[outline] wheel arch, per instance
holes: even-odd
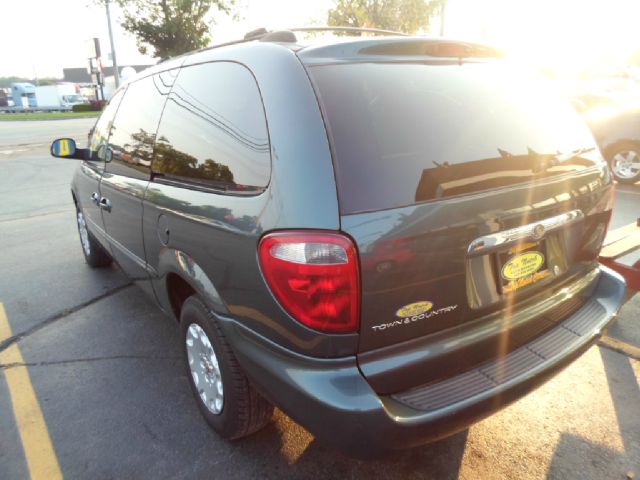
[[[631,151],[635,152],[636,158],[640,158],[640,140],[630,139],[621,139],[611,144],[603,151],[603,155],[612,171],[614,177],[618,183],[627,184],[634,184],[640,180],[640,171],[637,170],[628,172],[629,174],[621,174],[616,167],[616,157],[618,153],[625,151],[629,152]]]
[[[156,294],[161,305],[166,311],[171,313],[175,319],[179,321],[180,310],[185,300],[193,294],[198,294],[209,308],[214,312],[222,314],[229,314],[229,310],[212,281],[205,272],[190,255],[182,251],[171,248],[165,248],[160,252],[157,275],[160,281],[156,289]]]
[[[607,145],[603,150],[603,154],[608,163],[611,159],[613,154],[617,151],[621,149],[628,148],[632,148],[640,152],[640,140],[628,139],[620,139]]]

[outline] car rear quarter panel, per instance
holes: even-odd
[[[145,199],[144,228],[146,255],[151,268],[155,271],[155,290],[161,305],[169,311],[166,283],[167,273],[176,269],[175,258],[186,258],[205,273],[222,300],[222,304],[209,303],[211,308],[221,314],[228,312],[237,320],[258,333],[293,350],[316,356],[333,357],[354,354],[357,347],[357,334],[323,335],[304,327],[285,312],[274,299],[263,279],[257,259],[257,247],[262,234],[277,229],[339,229],[339,214],[334,175],[326,132],[312,87],[301,63],[290,49],[269,43],[253,43],[203,51],[187,58],[183,66],[215,61],[233,61],[245,65],[255,77],[263,100],[270,139],[272,171],[269,185],[264,193],[251,197],[223,195],[150,182]],[[160,241],[161,230],[170,230],[168,244]]]

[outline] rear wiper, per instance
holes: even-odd
[[[573,160],[586,153],[593,151],[596,148],[592,147],[582,148],[567,152],[556,151],[556,153],[541,153],[537,152],[528,146],[526,155],[516,155],[506,150],[498,148],[498,152],[503,159],[513,159],[527,157],[535,161],[532,170],[535,173],[543,172],[548,168],[560,165],[568,161]]]
[[[596,148],[594,147],[585,147],[587,148],[577,149],[573,151],[563,153],[558,151],[556,155],[553,156],[553,164],[557,165],[570,160],[574,159],[579,156],[592,151]]]

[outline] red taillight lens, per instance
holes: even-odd
[[[270,288],[280,303],[289,314],[308,327],[325,332],[354,332],[358,330],[359,322],[360,291],[357,253],[352,241],[339,233],[310,232],[274,232],[263,237],[259,245],[259,258],[263,274]]]

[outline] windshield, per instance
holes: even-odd
[[[567,174],[590,167],[601,160],[589,131],[572,107],[541,79],[501,62],[457,64],[389,63],[367,63],[312,66],[309,70],[321,104],[333,150],[342,214],[397,207]]]

